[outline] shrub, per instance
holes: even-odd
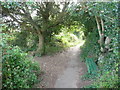
[[[87,88],[118,88],[120,86],[120,82],[118,81],[119,79],[118,80],[118,75],[114,73],[114,74],[110,71],[106,72],[104,72],[104,74],[97,78],[97,80],[91,85],[84,87]]]
[[[11,88],[9,89],[18,88],[28,88],[32,87],[32,86],[37,80],[37,74],[39,74],[40,70],[40,68],[37,62],[32,61],[32,59],[27,57],[27,54],[21,51],[22,50],[18,47],[16,46],[14,47],[6,47],[8,48],[4,49],[3,54],[3,81],[2,79],[3,85],[3,89],[6,88]]]
[[[114,75],[109,72],[105,72],[93,85],[97,87],[98,88],[118,88],[118,87],[120,83],[118,81],[118,76],[119,75],[115,74]]]
[[[87,35],[84,45],[81,47],[81,56],[80,56],[83,61],[85,61],[87,58],[92,57],[95,61],[97,59],[99,52],[99,47],[100,49],[98,42],[98,34],[97,30],[93,30],[94,32],[89,33],[88,37]]]

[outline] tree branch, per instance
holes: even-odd
[[[37,25],[35,21],[34,23],[34,20],[32,18],[30,13],[29,12],[28,6],[25,4],[26,11],[25,9],[24,11],[26,15],[25,16],[30,23],[31,23],[38,33],[38,34],[42,34],[42,32]]]
[[[98,18],[99,17],[95,16],[96,21],[99,34],[100,38],[101,37],[101,33],[102,34],[100,29],[100,25],[98,19]]]
[[[66,9],[69,4],[69,2],[65,2],[65,4],[62,10],[62,12],[65,12]]]
[[[103,34],[105,29],[104,28],[104,23],[101,17],[101,24],[102,28],[102,32]]]

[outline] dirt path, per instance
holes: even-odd
[[[43,81],[39,84],[36,85],[37,88],[43,88],[41,87],[46,88],[82,88],[82,87],[90,84],[92,82],[90,81],[85,81],[81,80],[81,76],[84,75],[87,70],[87,69],[84,63],[80,61],[80,51],[79,46],[81,45],[77,45],[77,46],[69,48],[69,49],[61,53],[57,53],[56,55],[52,56],[44,56],[40,58],[38,57],[33,58],[36,60],[40,63],[41,67],[42,70],[46,72],[45,73],[43,76]]]

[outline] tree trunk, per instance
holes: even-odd
[[[42,54],[43,53],[42,48],[43,50],[44,38],[42,34],[39,34],[38,36],[39,38],[38,47],[36,51],[36,53],[38,53]]]
[[[104,51],[104,24],[102,19],[97,17],[96,15],[95,17],[96,21],[99,35],[100,37],[99,41],[101,53],[102,52]],[[99,19],[100,19],[100,20],[99,21]],[[101,23],[101,24],[100,25],[100,23]],[[101,31],[101,29],[102,29],[102,30]]]

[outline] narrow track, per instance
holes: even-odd
[[[43,76],[43,81],[39,84],[36,85],[37,88],[43,88],[41,87],[46,88],[82,88],[82,87],[90,84],[92,82],[90,81],[85,81],[81,80],[81,76],[85,74],[86,71],[87,73],[87,70],[86,65],[82,62],[80,60],[80,45],[77,45],[77,46],[69,48],[69,49],[61,53],[58,53],[53,56],[45,56],[38,58],[40,57],[35,57],[34,59],[40,63],[41,67],[41,69],[46,73]]]

